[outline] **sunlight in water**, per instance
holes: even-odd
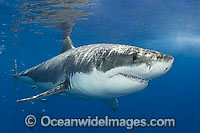
[[[192,35],[184,35],[182,36],[177,36],[175,39],[175,40],[177,43],[178,44],[183,45],[187,44],[188,45],[196,46],[200,46],[200,36]]]

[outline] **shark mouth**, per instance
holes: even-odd
[[[129,79],[136,81],[140,83],[148,84],[148,82],[149,80],[141,78],[137,76],[124,74],[123,73],[120,73],[116,75],[121,75]]]

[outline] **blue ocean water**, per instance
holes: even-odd
[[[196,133],[200,132],[200,108],[199,104],[200,100],[199,95],[200,93],[199,80],[200,68],[199,70],[200,60],[200,30],[199,26],[200,18],[200,2],[197,0],[178,0],[174,1],[170,0],[117,0],[100,0],[88,1],[92,4],[79,7],[74,6],[75,10],[82,11],[77,16],[85,16],[86,20],[72,19],[75,24],[72,29],[71,37],[76,47],[89,44],[98,43],[103,43],[126,44],[155,50],[172,55],[175,59],[173,66],[169,72],[161,77],[150,81],[149,86],[142,91],[134,94],[119,98],[119,109],[113,112],[104,102],[99,101],[72,99],[67,99],[56,96],[44,97],[48,101],[34,100],[30,102],[17,103],[15,99],[34,95],[42,90],[30,90],[31,86],[19,81],[16,86],[13,76],[14,62],[16,58],[18,65],[18,71],[22,71],[38,64],[59,54],[62,46],[62,28],[53,27],[45,27],[53,18],[45,18],[35,17],[38,15],[31,14],[34,9],[29,7],[37,2],[41,3],[48,0],[27,0],[23,1],[15,0],[0,0],[0,132],[77,132],[94,132],[98,133],[107,132],[123,132],[130,131],[125,128],[113,127],[114,128],[102,127],[98,127],[94,128],[88,127],[77,128],[73,127],[69,128],[63,127],[53,127],[43,128],[38,122],[34,128],[28,128],[24,123],[24,118],[29,114],[33,114],[38,118],[44,115],[48,115],[54,118],[85,118],[89,115],[93,117],[98,116],[102,118],[107,115],[112,118],[144,118],[148,119],[155,118],[172,118],[176,119],[176,127],[140,127],[130,130],[131,132],[150,133],[169,133],[175,133],[179,132],[184,133]],[[38,13],[51,14],[43,11],[38,10]],[[57,18],[67,14],[65,12]],[[64,20],[57,20],[56,24]],[[66,19],[65,21],[72,22]]]

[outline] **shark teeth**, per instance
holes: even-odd
[[[133,75],[129,75],[121,73],[118,74],[128,78],[139,82],[142,83],[148,84],[148,81],[150,80],[144,79],[143,79],[139,77]]]

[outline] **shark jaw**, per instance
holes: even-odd
[[[124,77],[129,79],[135,81],[142,83],[144,83],[148,84],[148,82],[149,80],[138,77],[133,75],[129,75],[121,73],[118,74],[111,77],[111,78],[115,76],[122,75],[120,76],[124,76]]]

